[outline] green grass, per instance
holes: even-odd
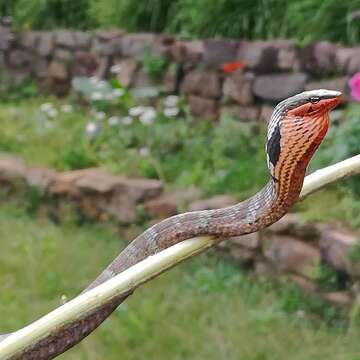
[[[216,127],[209,121],[195,121],[188,116],[170,119],[159,115],[153,124],[148,126],[136,121],[131,125],[107,126],[107,118],[101,122],[102,134],[92,142],[85,135],[85,125],[93,118],[89,110],[75,106],[75,110],[70,113],[61,113],[54,119],[49,120],[39,109],[40,105],[46,101],[51,101],[60,107],[59,101],[54,99],[38,99],[0,105],[0,120],[2,124],[2,135],[0,139],[0,151],[21,155],[28,163],[53,167],[59,170],[68,170],[92,166],[103,166],[111,171],[131,176],[144,176],[150,178],[157,178],[177,186],[199,186],[205,194],[219,193],[224,190],[246,197],[255,191],[266,182],[265,154],[263,144],[263,136],[259,136],[259,129],[254,125],[240,124],[230,119],[225,119]],[[141,147],[149,149],[150,155],[143,157],[140,152]]]
[[[43,101],[39,100],[30,100],[2,105],[0,109],[0,117],[3,127],[0,142],[0,151],[9,152],[22,156],[25,160],[38,165],[51,165],[55,163],[60,155],[65,153],[70,149],[77,138],[82,143],[77,145],[78,148],[84,145],[81,141],[86,119],[85,116],[79,117],[78,114],[61,114],[61,120],[57,119],[49,122],[39,108]]]
[[[234,265],[224,262],[215,255],[203,255],[199,258],[188,261],[141,288],[94,333],[85,341],[60,359],[115,359],[140,359],[243,359],[250,360],[314,359],[359,360],[360,347],[359,338],[360,330],[358,326],[336,326],[337,322],[327,327],[325,320],[315,316],[312,310],[322,308],[331,311],[331,307],[311,301],[290,285],[284,284],[277,285],[264,281],[254,281],[243,273]],[[72,297],[88,284],[126,243],[110,225],[87,224],[78,226],[70,220],[60,226],[42,218],[29,216],[17,203],[0,206],[0,240],[1,244],[0,263],[0,312],[1,316],[0,331],[5,332],[21,327],[49,311],[60,304],[62,295]]]

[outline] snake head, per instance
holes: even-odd
[[[341,92],[322,89],[318,90],[307,91],[293,97],[287,100],[288,105],[290,109],[287,112],[287,117],[294,117],[299,116],[312,118],[326,114],[332,109],[338,105],[341,101]]]
[[[304,168],[306,168],[307,164],[324,137],[327,131],[329,123],[328,112],[341,102],[341,92],[322,89],[316,90],[306,91],[286,99],[277,105],[271,118],[268,127],[266,150],[268,167],[272,177],[277,179],[280,171],[279,167],[291,162],[296,165],[296,161],[301,161]]]

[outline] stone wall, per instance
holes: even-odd
[[[79,76],[95,76],[106,78],[110,76],[111,68],[118,69],[117,77],[123,85],[137,88],[158,85],[167,93],[179,93],[187,96],[190,109],[194,115],[216,119],[221,111],[233,114],[240,120],[247,120],[257,118],[268,118],[274,104],[280,100],[305,89],[324,88],[340,90],[347,92],[347,83],[349,76],[360,70],[360,47],[351,48],[323,41],[300,49],[293,40],[254,41],[213,39],[188,41],[162,34],[140,33],[128,34],[116,29],[89,33],[79,31],[61,30],[43,32],[35,31],[14,32],[4,20],[0,28],[0,74],[5,73],[18,82],[26,76],[32,76],[47,90],[59,95],[65,95],[69,90],[72,77]],[[149,69],[144,62],[144,55],[146,51],[166,59],[170,65],[157,82],[149,75]]]
[[[70,203],[81,215],[96,221],[106,221],[111,220],[123,226],[135,223],[141,215],[153,223],[182,211],[212,209],[232,205],[237,201],[229,195],[216,196],[209,199],[202,199],[199,191],[194,188],[165,193],[161,181],[144,179],[133,179],[111,174],[100,168],[79,170],[60,173],[50,169],[27,166],[21,159],[3,155],[0,159],[0,201],[6,201],[21,194],[24,189],[38,190],[40,207],[53,217],[60,219],[64,214],[64,209],[68,211]],[[228,239],[218,245],[217,250],[224,256],[243,265],[256,275],[286,276],[309,292],[317,294],[325,300],[338,305],[349,305],[355,301],[360,288],[360,259],[359,234],[334,224],[318,224],[304,223],[294,214],[289,214],[263,232]],[[321,269],[325,265],[330,269],[324,273]],[[34,191],[29,200],[34,202]]]

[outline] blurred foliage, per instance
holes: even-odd
[[[349,275],[345,272],[338,270],[326,263],[319,263],[319,275],[318,280],[319,288],[324,291],[337,291],[346,289],[349,281]]]
[[[172,21],[168,26],[171,30],[187,36],[209,37],[220,36],[238,38],[270,38],[276,36],[284,36],[288,27],[284,19],[286,9],[290,2],[283,0],[271,0],[267,1],[259,0],[200,0],[196,1],[186,0],[178,1],[178,8],[175,16]],[[278,19],[282,19],[281,23]]]
[[[179,266],[140,288],[96,331],[78,346],[61,356],[63,360],[93,359],[117,360],[121,351],[121,359],[134,360],[141,358],[156,359],[200,359],[295,360],[313,359],[344,360],[356,360],[360,350],[360,327],[353,321],[349,324],[346,314],[316,297],[304,293],[286,280],[272,281],[262,279],[255,281],[236,266],[218,257],[204,254]],[[63,297],[70,298],[78,294],[114,257],[127,241],[112,224],[95,224],[85,223],[81,227],[71,220],[58,224],[26,212],[23,201],[0,205],[0,237],[2,244],[0,255],[0,311],[1,315],[0,333],[15,330],[33,321],[61,304]],[[354,308],[354,320],[357,313]]]
[[[166,57],[158,55],[152,54],[150,49],[146,49],[143,55],[142,62],[145,73],[155,82],[161,80],[163,76],[169,65],[169,63]]]
[[[254,123],[240,123],[230,118],[223,118],[216,127],[209,121],[198,121],[188,116],[177,118],[169,118],[159,111],[153,123],[146,125],[134,117],[131,124],[120,123],[111,126],[107,123],[112,114],[104,113],[105,118],[101,120],[91,120],[98,115],[87,108],[74,107],[70,113],[61,112],[61,101],[50,98],[44,98],[13,104],[3,104],[0,108],[0,118],[2,122],[2,135],[0,139],[0,151],[9,151],[19,154],[31,163],[54,166],[61,171],[98,165],[104,166],[114,172],[135,176],[142,176],[161,179],[168,183],[183,187],[194,185],[200,187],[206,195],[224,192],[232,192],[242,196],[246,196],[253,193],[263,185],[267,177],[263,144],[263,136],[259,136],[259,127]],[[94,139],[87,138],[85,129],[90,120],[98,123],[101,128],[99,135]],[[49,117],[39,109],[50,100],[58,114],[55,118]],[[146,149],[146,154],[141,153],[141,149]]]
[[[151,124],[142,123],[139,117],[128,117],[129,109],[139,108],[130,91],[125,89],[123,95],[109,100],[91,100],[87,107],[74,105],[71,112],[65,113],[61,111],[64,101],[51,98],[37,98],[14,103],[10,102],[0,105],[0,118],[2,122],[2,135],[0,139],[0,150],[18,154],[31,163],[54,167],[60,170],[68,170],[94,166],[103,166],[113,172],[127,175],[161,179],[167,184],[178,187],[198,186],[205,195],[224,193],[231,193],[243,198],[256,192],[268,179],[264,148],[264,129],[253,122],[241,123],[227,117],[222,117],[216,127],[209,121],[199,121],[188,115],[186,106],[180,98],[178,105],[179,116],[173,117],[166,117],[161,107],[156,110]],[[354,177],[328,188],[297,205],[297,209],[303,212],[308,220],[324,221],[344,219],[353,227],[360,227],[358,192],[359,177]],[[360,105],[353,105],[340,116],[346,120],[332,121],[330,132],[311,162],[311,171],[341,160],[360,152],[359,142],[360,130],[358,119]],[[50,117],[40,110],[45,102],[50,102],[57,113],[55,118]],[[86,128],[91,123],[99,126],[99,131],[94,138],[86,136]],[[98,89],[108,89],[102,81],[92,91],[99,93]],[[121,89],[118,83],[114,82],[112,91]],[[111,118],[115,118],[116,122],[110,125]],[[88,82],[82,84],[88,86]]]
[[[354,247],[350,249],[349,253],[349,257],[353,262],[360,263],[360,239],[358,239],[357,242]]]
[[[315,156],[312,164],[312,168],[319,168],[345,159],[355,155],[360,154],[360,124],[359,120],[360,108],[360,104],[354,103],[343,110],[339,119],[337,120],[331,121],[331,126],[328,134],[324,142]],[[360,178],[357,176],[346,180],[345,184],[358,196],[360,196]]]
[[[38,84],[30,77],[28,76],[21,78],[17,79],[9,73],[5,71],[0,70],[0,80],[1,78],[0,87],[0,97],[1,101],[11,101],[23,99],[27,99],[35,96],[39,94]]]
[[[360,41],[360,0],[329,0],[321,2],[314,0],[202,0],[195,1],[189,0],[79,0],[75,1],[67,0],[0,0],[0,16],[7,15],[13,15],[16,24],[23,27],[31,27],[39,29],[59,27],[67,27],[84,29],[116,26],[131,31],[171,32],[191,37],[210,37],[219,36],[223,37],[255,39],[259,38],[288,37],[297,39],[301,44],[316,40],[324,40],[339,41],[350,44],[354,44]]]
[[[171,22],[177,9],[177,4],[182,1],[176,0],[142,0],[138,1],[128,0],[90,0],[89,13],[90,17],[94,19],[98,25],[103,27],[112,26],[117,26],[125,29],[129,31],[145,31],[160,32],[165,30]]]
[[[0,0],[0,16],[12,16],[16,25],[26,28],[43,29],[49,29],[59,27],[86,29],[96,26],[96,23],[88,14],[90,4],[92,0],[78,0],[74,1],[70,0]]]

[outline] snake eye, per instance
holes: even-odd
[[[310,97],[309,101],[313,104],[315,104],[319,102],[320,101],[320,97],[318,96],[312,96],[314,97]]]

